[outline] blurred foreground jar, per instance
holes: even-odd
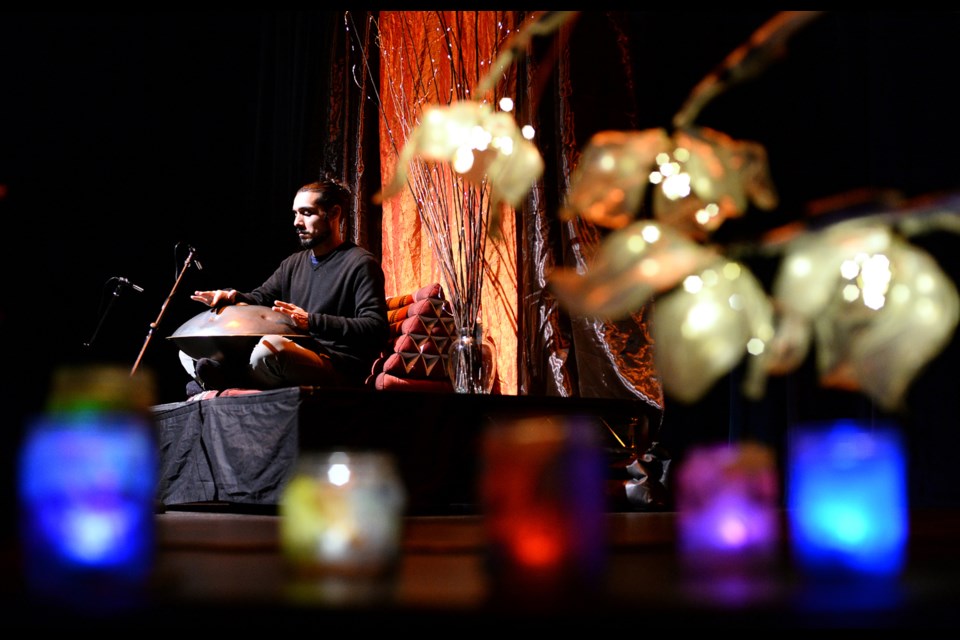
[[[338,452],[302,454],[296,469],[281,498],[280,511],[281,544],[285,558],[301,573],[370,576],[386,575],[395,569],[399,558],[406,492],[391,455],[378,452]]]
[[[691,447],[677,473],[676,486],[677,531],[680,560],[688,573],[712,578],[721,575],[761,573],[773,567],[777,561],[780,547],[780,493],[774,452],[767,446],[753,441],[731,444],[704,444]]]
[[[788,511],[793,554],[800,568],[807,577],[832,581],[858,579],[876,584],[880,580],[898,577],[905,565],[909,530],[906,454],[900,431],[894,424],[870,424],[852,420],[838,420],[831,422],[803,424],[792,427],[789,445],[788,492]]]
[[[157,444],[146,410],[153,400],[153,379],[144,372],[132,378],[126,370],[108,366],[89,366],[61,369],[55,373],[45,412],[29,421],[19,455],[18,486],[21,544],[28,587],[37,595],[82,607],[120,607],[137,597],[152,571],[155,541],[154,521],[158,466]]]
[[[489,548],[488,553],[495,598],[510,606],[568,607],[596,596],[606,570],[605,465],[598,437],[600,426],[589,417],[546,415],[520,418],[491,425],[484,434],[479,484]]]

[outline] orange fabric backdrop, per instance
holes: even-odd
[[[398,156],[408,134],[418,123],[423,105],[447,105],[456,100],[473,99],[471,91],[481,80],[514,29],[512,12],[398,11],[380,13],[381,89],[380,94],[383,110],[380,126],[382,183],[389,184],[394,175]],[[480,311],[486,341],[493,343],[497,351],[497,375],[500,393],[517,394],[517,255],[515,222],[512,211],[502,217],[502,241],[488,242]],[[445,283],[412,194],[406,189],[402,194],[383,202],[383,233],[382,258],[388,296],[408,292],[431,282],[440,282],[449,298],[451,289]],[[504,95],[512,96],[512,87],[502,82],[491,99]]]

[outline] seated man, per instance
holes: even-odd
[[[265,389],[304,385],[361,386],[388,336],[384,275],[380,263],[371,252],[344,238],[342,227],[344,212],[349,210],[350,191],[334,179],[325,179],[300,187],[293,202],[294,227],[303,249],[288,256],[262,285],[245,294],[232,289],[195,292],[190,298],[212,307],[234,304],[263,305],[288,316],[299,329],[308,332],[313,340],[294,340],[278,335],[263,336],[250,352],[236,362],[206,358],[195,360],[181,352],[180,357],[188,373],[206,390],[239,387]],[[201,391],[195,384],[188,384],[188,395]]]

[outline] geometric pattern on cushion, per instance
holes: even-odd
[[[390,339],[371,369],[366,384],[380,390],[443,391],[452,392],[452,385],[446,370],[447,354],[455,328],[453,317],[446,304],[440,283],[431,283],[412,292],[387,298],[387,313],[390,330]]]

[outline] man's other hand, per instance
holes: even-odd
[[[282,313],[290,317],[298,328],[305,331],[308,330],[309,321],[307,312],[303,309],[293,304],[282,301],[275,301],[271,310]]]

